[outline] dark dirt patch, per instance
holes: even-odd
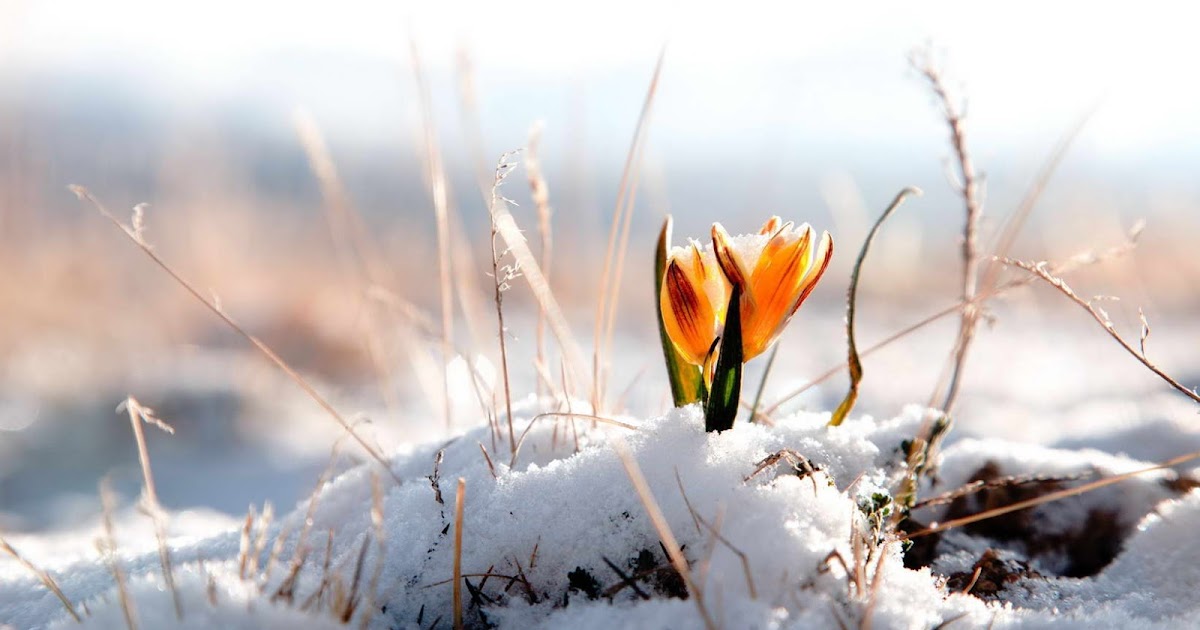
[[[1132,527],[1123,522],[1118,509],[1096,508],[1087,510],[1084,518],[1066,530],[1048,525],[1045,515],[1050,506],[1034,506],[962,526],[958,531],[1004,543],[1005,548],[1022,553],[1032,560],[1040,556],[1065,558],[1065,565],[1058,574],[1069,577],[1085,577],[1095,575],[1112,561],[1119,552]],[[951,520],[1037,498],[1067,487],[1063,479],[1023,479],[1007,483],[996,462],[988,461],[973,474],[967,483],[982,482],[988,485],[981,490],[957,497],[950,502],[940,520]],[[937,558],[941,534],[934,534],[915,539],[905,555],[905,566],[914,569],[929,566]],[[900,524],[900,531],[911,533],[925,528],[924,524],[908,519]],[[1200,483],[1188,484],[1181,482],[1181,487],[1200,487]],[[1062,501],[1079,501],[1075,497]]]
[[[1042,516],[1045,506],[1034,506],[967,525],[962,528],[964,532],[998,541],[1018,543],[1030,558],[1051,554],[1062,554],[1068,560],[1060,575],[1071,577],[1093,576],[1110,563],[1120,550],[1130,527],[1122,524],[1118,510],[1096,508],[1088,510],[1083,521],[1064,531],[1048,531]],[[947,509],[943,519],[950,520],[1036,498],[1063,489],[1066,485],[1060,481],[1039,481],[1014,485],[997,485],[971,495],[956,498]],[[989,482],[1002,478],[998,465],[990,460],[972,475],[971,481]],[[1070,497],[1064,501],[1078,500]]]
[[[635,556],[627,560],[624,568],[606,558],[602,559],[618,580],[615,584],[601,591],[601,595],[610,598],[627,589],[642,599],[649,599],[652,593],[663,597],[685,599],[689,597],[685,581],[671,563],[664,548],[661,557],[649,549],[643,549]]]
[[[568,573],[568,592],[583,592],[589,600],[596,600],[600,595],[602,588],[599,582],[592,574],[582,567],[576,567],[576,569]]]
[[[988,601],[1002,600],[1001,594],[1022,580],[1029,579],[1041,579],[1043,576],[1029,566],[1026,562],[1013,558],[1002,558],[996,549],[988,549],[973,566],[972,571],[952,574],[948,578],[946,584],[948,590],[967,593]]]
[[[1200,487],[1200,481],[1190,476],[1178,474],[1162,481],[1164,487],[1179,494],[1184,494],[1196,488]]]

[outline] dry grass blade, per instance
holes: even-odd
[[[143,476],[143,507],[151,518],[154,525],[161,567],[166,585],[171,594],[174,607],[178,621],[183,619],[182,603],[175,583],[167,540],[166,513],[158,500],[142,423],[150,424],[170,434],[174,434],[174,428],[155,416],[153,410],[140,404],[133,396],[128,396],[124,402],[117,408],[118,412],[123,408],[128,414],[138,450],[139,461]]]
[[[1143,351],[1136,349],[1116,331],[1112,322],[1100,309],[1090,302],[1083,299],[1060,278],[1054,275],[1045,265],[1003,258],[999,261],[1006,265],[1020,268],[1043,280],[1090,314],[1119,345],[1147,368],[1175,389],[1195,402],[1200,403],[1200,394],[1180,383],[1148,359]],[[1142,345],[1144,350],[1145,335],[1149,332],[1143,332]],[[1144,324],[1143,331],[1147,330]]]
[[[640,173],[640,163],[651,110],[656,94],[666,50],[665,45],[660,52],[624,165],[608,241],[601,279],[594,334],[592,403],[594,412],[599,413],[603,404],[605,382],[603,375],[604,356],[611,351],[615,326],[616,312],[637,184]]]
[[[598,422],[630,430],[640,430],[637,426],[613,419],[591,414],[587,414],[567,412],[546,412],[532,417],[526,426],[517,442],[516,449],[510,462],[510,468],[516,467],[517,457],[524,442],[535,422],[541,419],[551,417],[560,417],[589,419]],[[577,436],[576,437],[576,451],[578,451]]]
[[[887,547],[889,543],[885,542],[879,550],[875,570],[872,577],[870,590],[868,600],[864,608],[863,615],[859,626],[860,630],[870,630],[873,626],[873,614],[878,602],[879,590],[882,583],[882,577],[883,565],[887,557]]]
[[[762,422],[769,425],[773,424],[766,414],[760,413],[762,398],[766,388],[767,381],[772,371],[779,348],[778,342],[770,353],[766,364],[753,402],[750,409],[750,422]]]
[[[855,326],[857,288],[863,263],[872,243],[883,224],[900,206],[909,195],[921,196],[921,189],[909,187],[899,192],[870,230],[864,241],[853,268],[847,296],[847,318],[848,358],[847,362],[850,379],[849,391],[833,413],[829,425],[836,426],[841,424],[854,406],[858,395],[858,388],[863,376],[863,371],[855,339]]]
[[[334,244],[334,248],[353,291],[353,298],[359,301],[370,298],[371,288],[386,284],[384,258],[369,236],[362,218],[355,210],[339,176],[330,151],[313,117],[307,111],[301,110],[294,115],[294,124],[302,145],[308,157],[310,168],[319,185],[324,202],[326,219]],[[362,309],[365,322],[363,329],[365,346],[376,375],[379,391],[388,410],[395,414],[400,407],[392,385],[395,381],[389,361],[384,356],[379,314],[372,308]]]
[[[717,626],[709,613],[704,601],[704,593],[697,586],[691,574],[689,565],[660,507],[636,462],[622,442],[614,441],[614,447],[634,488],[663,544],[677,573],[681,576],[694,602],[707,630],[716,630]]]
[[[59,599],[65,609],[76,622],[83,622],[81,617],[53,577],[45,570],[35,565],[29,560],[23,556],[0,535],[0,551],[4,551],[25,568],[37,577],[39,581]]]
[[[549,192],[547,183],[542,170],[539,155],[542,126],[540,122],[531,127],[524,161],[527,177],[538,219],[538,231],[540,239],[541,269],[550,282],[553,245],[551,222],[552,209],[549,202]],[[546,365],[545,349],[545,311],[539,308],[536,326],[536,365]],[[542,384],[539,380],[539,391]]]
[[[496,213],[496,231],[503,239],[539,305],[545,313],[548,324],[565,357],[565,361],[573,375],[583,374],[583,352],[576,341],[543,273],[516,222],[507,210],[502,210]]]
[[[486,145],[481,123],[478,93],[475,79],[476,75],[472,58],[467,49],[461,47],[457,50],[455,62],[458,79],[457,83],[462,127],[465,133],[472,167],[480,194],[485,203],[489,196],[490,181]]]
[[[1070,130],[1059,140],[1014,212],[1006,221],[1003,229],[992,251],[994,256],[1002,257],[1008,256],[1023,226],[1069,150],[1097,108],[1093,107],[1084,113]],[[986,268],[980,285],[983,292],[996,285],[1002,266],[993,259]]]
[[[1139,475],[1176,466],[1191,461],[1200,459],[1200,451],[1195,451],[1152,466],[1106,477],[1075,487],[1052,492],[1008,505],[967,516],[938,523],[932,523],[928,528],[909,534],[899,536],[899,540],[909,540],[996,517],[1020,510],[1086,493],[1124,481]]]
[[[72,184],[69,189],[80,198],[88,202],[102,216],[118,228],[161,269],[237,334],[248,342],[294,382],[338,424],[374,459],[384,468],[398,485],[402,482],[381,453],[361,436],[353,427],[310,383],[260,339],[246,331],[228,315],[211,299],[204,296],[165,262],[139,234],[118,219],[84,187]]]
[[[322,495],[321,491],[328,480],[332,477],[344,436],[332,445],[328,461],[309,496],[302,527],[298,533],[293,555],[289,562],[289,569],[276,591],[271,597],[271,601],[283,600],[291,603],[294,599],[297,582],[301,570],[309,554],[308,541],[314,522],[314,517]]]
[[[463,579],[462,568],[463,528],[466,480],[459,477],[456,491],[455,504],[455,527],[453,574],[453,627],[457,630],[463,630],[463,600],[462,595]]]
[[[452,422],[452,404],[450,398],[449,374],[445,371],[445,364],[453,355],[453,294],[448,187],[436,133],[429,85],[425,77],[418,48],[415,39],[410,36],[410,48],[413,70],[418,92],[422,118],[430,191],[434,208],[439,258],[439,288],[441,301],[443,394],[443,409],[446,428],[450,430]]]
[[[985,481],[981,480],[970,482],[964,485],[936,496],[921,500],[913,504],[910,510],[914,511],[922,508],[938,506],[950,503],[957,499],[979,492],[1001,488],[1010,488],[1030,484],[1060,484],[1070,481],[1076,481],[1085,477],[1094,476],[1092,472],[1069,475],[1033,475],[1011,476]]]
[[[117,558],[116,547],[115,529],[112,516],[115,509],[112,489],[108,478],[104,476],[99,483],[99,493],[102,507],[105,538],[97,542],[97,546],[106,560],[116,583],[121,608],[128,630],[137,630],[137,617],[128,590],[125,573],[121,568]]]
[[[1077,254],[1054,268],[1054,273],[1059,274],[1071,272],[1084,266],[1108,261],[1124,255],[1136,247],[1137,242],[1144,227],[1144,223],[1139,222],[1128,232],[1127,241],[1100,252],[1087,251]],[[859,357],[865,357],[943,318],[959,311],[968,305],[964,302],[959,302],[932,314],[890,335],[882,340],[859,352]],[[790,392],[759,413],[759,417],[766,417],[774,413],[783,405],[849,367],[845,363],[841,363],[830,368],[807,383]],[[1029,285],[1037,279],[1031,276],[1012,280],[979,292],[972,303],[977,304],[1015,288]]]
[[[748,556],[734,545],[720,533],[719,525],[720,513],[718,517],[718,523],[714,525],[710,523],[695,511],[685,491],[678,469],[675,469],[675,476],[680,492],[697,528],[698,534],[701,525],[709,531],[714,540],[721,542],[726,548],[739,557],[741,563],[749,594],[751,599],[758,600],[758,595],[753,578]]]

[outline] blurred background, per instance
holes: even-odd
[[[715,219],[735,233],[754,231],[771,213],[831,231],[838,245],[832,268],[784,338],[765,399],[774,401],[844,360],[843,302],[852,260],[870,224],[899,188],[924,188],[886,227],[864,270],[858,338],[865,346],[957,301],[962,204],[953,187],[949,133],[937,101],[908,60],[913,49],[928,49],[966,109],[969,148],[984,179],[986,252],[1060,140],[1085,122],[1012,251],[1019,258],[1056,260],[1121,244],[1137,219],[1147,221],[1138,250],[1071,276],[1081,295],[1120,296],[1104,304],[1119,330],[1137,341],[1142,308],[1152,325],[1146,351],[1188,385],[1200,382],[1197,347],[1200,214],[1200,86],[1189,80],[1200,52],[1189,10],[1164,1],[1123,8],[1089,3],[736,3],[613,2],[583,6],[553,1],[402,3],[68,1],[0,2],[0,530],[41,534],[88,522],[97,513],[96,481],[107,473],[127,502],[138,493],[140,474],[127,418],[113,408],[131,393],[177,428],[175,436],[148,435],[161,499],[174,509],[233,516],[266,499],[287,510],[310,490],[340,433],[310,400],[66,188],[81,183],[121,218],[145,202],[146,239],[177,271],[317,384],[339,408],[390,450],[483,421],[466,365],[493,373],[498,356],[491,288],[487,197],[499,155],[528,145],[535,124],[553,212],[552,286],[582,347],[590,351],[600,275],[623,167],[659,52],[665,49],[661,80],[651,112],[611,362],[610,398],[635,415],[660,413],[668,401],[653,315],[650,254],[665,213],[675,216],[675,241],[704,236]],[[1196,414],[1119,349],[1087,315],[1044,287],[1032,286],[998,300],[970,358],[958,433],[1136,451],[1139,440],[1105,438],[1152,427],[1156,442],[1185,448]],[[952,316],[867,359],[861,410],[884,418],[930,398],[957,328]],[[444,161],[456,246],[455,357],[442,354],[436,232],[427,155],[432,136]],[[297,126],[300,119],[327,145],[360,239],[379,265],[369,282],[356,275],[322,192]],[[536,307],[522,279],[504,295],[515,392],[521,398],[535,390]],[[537,219],[522,164],[501,190],[538,253]],[[840,375],[780,409],[830,409],[843,394]],[[445,427],[441,370],[450,364],[453,427]],[[761,360],[750,365],[747,390],[759,383]],[[430,120],[422,112],[423,85],[428,87]]]

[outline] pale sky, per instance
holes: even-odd
[[[929,133],[931,101],[919,97],[920,84],[905,67],[906,52],[927,41],[946,52],[950,71],[970,95],[970,112],[980,140],[1012,149],[1047,147],[1087,109],[1100,105],[1083,142],[1095,156],[1118,158],[1170,148],[1185,151],[1200,144],[1200,85],[1193,80],[1200,41],[1194,34],[1198,10],[1188,3],[1019,2],[981,3],[959,0],[928,2],[668,2],[661,0],[611,0],[600,4],[539,0],[504,2],[312,2],[216,0],[201,3],[146,0],[46,0],[39,2],[7,2],[2,38],[3,63],[12,69],[75,69],[133,59],[159,69],[154,81],[177,82],[199,92],[237,91],[260,81],[248,60],[285,52],[394,63],[398,73],[407,72],[409,35],[414,33],[433,74],[451,74],[457,49],[470,50],[483,88],[503,102],[542,85],[620,77],[632,98],[639,99],[660,46],[669,43],[664,91],[656,129],[703,145],[783,125],[803,137],[874,138],[900,145]],[[537,111],[501,102],[496,111],[537,118]],[[372,115],[346,107],[345,118],[371,122]],[[513,120],[523,134],[530,120]]]

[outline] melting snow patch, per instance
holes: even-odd
[[[891,513],[889,489],[903,466],[902,442],[917,433],[922,411],[914,406],[894,420],[853,419],[838,428],[827,427],[828,414],[798,414],[770,426],[742,424],[723,434],[705,434],[700,410],[692,406],[637,424],[637,430],[552,419],[535,421],[513,467],[504,440],[494,444],[486,426],[444,443],[417,448],[391,461],[400,483],[368,464],[347,472],[265,530],[256,553],[255,532],[228,531],[171,548],[185,623],[180,626],[154,552],[119,557],[129,577],[128,596],[141,627],[324,628],[344,620],[372,628],[450,627],[453,609],[454,519],[457,480],[465,481],[462,563],[464,623],[469,627],[536,628],[747,628],[860,627],[867,619],[876,628],[1051,626],[1165,627],[1198,620],[1193,587],[1200,582],[1200,554],[1190,540],[1200,523],[1200,499],[1164,488],[1165,472],[1057,508],[1043,507],[1034,520],[1049,532],[1071,532],[1094,509],[1106,506],[1130,535],[1117,559],[1089,578],[1058,577],[1064,557],[988,532],[953,531],[943,536],[931,567],[906,569],[901,543],[852,545],[855,530],[873,539],[874,527]],[[1143,464],[1095,451],[1071,452],[991,441],[963,440],[947,448],[939,491],[963,483],[990,461],[997,474],[1120,472]],[[78,610],[86,610],[85,627],[123,627],[121,597],[104,562],[82,561],[53,573]],[[20,628],[75,627],[60,603],[25,573],[0,568],[0,623]],[[999,564],[1029,560],[1047,578],[1022,577],[991,602],[947,587],[947,574],[968,570],[992,546]],[[644,475],[687,559],[708,619],[671,563],[610,439],[620,439]],[[767,467],[759,463],[786,451]]]

